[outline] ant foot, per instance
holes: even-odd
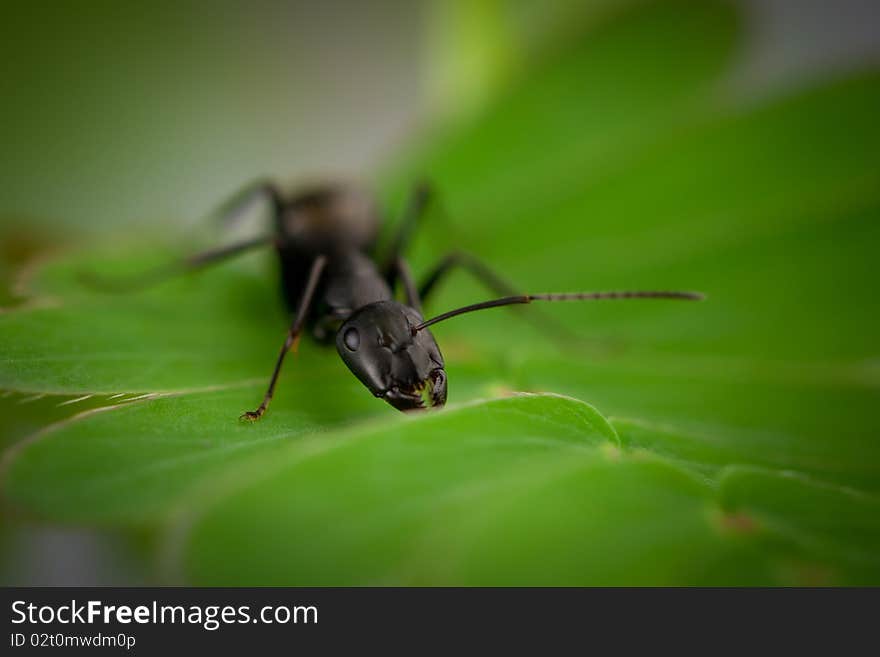
[[[260,419],[264,413],[261,409],[257,411],[249,411],[242,414],[239,419],[243,421],[254,422]]]

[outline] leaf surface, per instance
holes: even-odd
[[[451,407],[442,412],[404,418],[370,396],[332,353],[306,342],[286,367],[270,414],[256,427],[237,422],[238,414],[257,405],[288,322],[271,281],[277,276],[271,256],[255,256],[136,294],[109,296],[85,289],[78,278],[83,269],[121,277],[167,261],[153,238],[97,245],[56,258],[25,276],[30,299],[0,317],[0,388],[17,391],[5,410],[26,394],[143,398],[60,422],[27,438],[12,426],[4,461],[3,495],[15,508],[48,520],[161,531],[171,580],[215,584],[820,584],[877,582],[876,496],[880,490],[878,311],[875,288],[880,205],[880,74],[869,72],[783,97],[745,101],[727,96],[721,77],[735,50],[739,19],[725,3],[647,2],[608,18],[530,67],[477,115],[442,129],[391,167],[380,186],[396,208],[418,172],[432,179],[443,203],[426,217],[413,249],[413,269],[423,273],[447,248],[469,248],[529,292],[640,288],[700,289],[710,296],[701,304],[662,302],[555,305],[469,315],[433,327],[448,364]],[[428,303],[428,315],[486,298],[488,293],[463,273],[456,273]],[[568,328],[572,336],[535,327],[548,319]]]

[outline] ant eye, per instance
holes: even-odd
[[[360,340],[360,335],[356,328],[351,328],[347,329],[343,337],[343,340],[347,348],[351,351],[355,351],[359,348]]]

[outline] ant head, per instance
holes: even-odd
[[[380,301],[363,307],[351,316],[339,329],[336,340],[337,349],[344,362],[360,381],[376,396],[384,399],[400,411],[444,406],[446,399],[447,385],[443,359],[435,340],[428,330],[414,330],[424,320],[415,310],[395,301]]]

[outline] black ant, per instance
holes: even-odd
[[[243,414],[241,419],[258,420],[269,407],[286,354],[297,348],[303,329],[308,327],[319,342],[329,342],[334,336],[338,353],[350,370],[372,393],[402,411],[444,406],[447,396],[447,378],[442,354],[428,327],[455,316],[484,309],[530,302],[635,298],[702,300],[700,293],[676,291],[585,292],[561,294],[518,294],[480,260],[459,251],[446,255],[417,286],[403,255],[416,224],[425,211],[433,194],[425,184],[415,187],[400,225],[384,259],[375,255],[381,223],[373,197],[356,186],[326,185],[286,196],[271,182],[260,181],[245,188],[221,207],[217,214],[227,220],[237,214],[243,206],[261,197],[270,201],[276,227],[273,234],[197,254],[175,264],[123,284],[90,280],[106,289],[125,290],[199,268],[257,248],[272,245],[279,256],[283,298],[293,319],[279,354],[265,396],[257,409]],[[500,298],[458,308],[424,321],[421,305],[442,278],[458,266],[470,271]],[[404,303],[396,301],[393,293],[399,283],[402,288]]]

